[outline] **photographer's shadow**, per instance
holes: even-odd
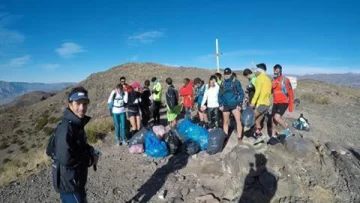
[[[126,203],[130,203],[134,202],[139,203],[144,203],[149,202],[154,195],[162,188],[166,181],[167,177],[169,174],[174,172],[183,168],[187,165],[189,156],[190,155],[179,153],[170,158],[167,164],[157,169],[151,177],[151,178],[138,189],[138,193],[132,198]]]
[[[267,170],[266,166],[267,160],[264,155],[260,153],[261,154],[255,154],[255,169],[253,163],[250,164],[250,170],[244,181],[243,191],[239,201],[239,203],[270,203],[277,190],[277,180],[275,176]]]

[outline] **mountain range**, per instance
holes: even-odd
[[[10,102],[17,97],[21,95],[29,92],[38,91],[42,91],[49,92],[58,91],[70,86],[74,85],[76,83],[54,83],[50,84],[44,83],[36,83],[16,82],[12,82],[0,81],[0,105],[2,105]]]

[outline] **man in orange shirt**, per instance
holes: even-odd
[[[272,83],[273,99],[272,118],[273,116],[272,122],[273,120],[272,133],[274,137],[276,131],[275,126],[277,123],[281,125],[285,130],[284,131],[284,135],[288,137],[291,133],[290,128],[289,130],[288,125],[282,118],[287,109],[292,113],[293,109],[294,93],[289,79],[282,75],[282,66],[278,64],[277,63],[274,67],[274,79]]]

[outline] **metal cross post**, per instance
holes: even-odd
[[[217,72],[219,73],[220,72],[219,57],[222,53],[219,53],[218,39],[216,39],[216,58]]]

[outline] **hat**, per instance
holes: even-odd
[[[79,92],[75,92],[70,95],[68,99],[69,101],[70,102],[82,100],[86,100],[90,101],[89,100],[87,93],[83,91],[77,91]]]
[[[136,82],[133,82],[131,85],[131,87],[135,89],[136,88],[140,88],[141,87],[140,83]]]
[[[224,74],[227,75],[228,75],[232,73],[232,70],[231,69],[227,67],[226,69],[225,67]]]

